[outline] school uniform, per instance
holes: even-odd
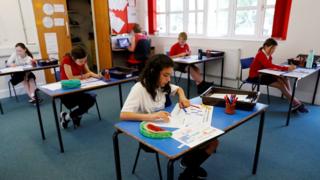
[[[76,93],[63,96],[61,98],[62,103],[69,109],[72,109],[78,106],[78,108],[71,111],[70,116],[72,118],[81,118],[82,114],[86,113],[94,104],[95,100],[90,94],[83,92],[78,92],[80,93]],[[81,65],[76,64],[72,57],[67,55],[63,57],[61,64],[60,70],[61,80],[68,80],[68,78],[65,72],[64,66],[65,64],[71,66],[72,74],[75,76],[79,76],[86,73],[85,70],[85,65],[79,66]]]
[[[253,62],[250,67],[248,80],[252,82],[259,83],[259,70],[264,69],[271,69],[284,71],[288,71],[288,67],[284,66],[280,66],[272,63],[272,55],[268,56],[264,50],[262,49],[263,50],[259,50],[253,61]],[[276,82],[278,77],[272,75],[264,74],[260,76],[260,83],[265,85],[269,85],[275,82]]]
[[[183,53],[190,52],[190,49],[188,44],[186,42],[185,44],[181,46],[178,41],[177,43],[176,43],[171,47],[169,52],[169,56],[173,56]],[[175,64],[175,65],[174,69],[181,72],[186,72],[186,69],[187,65],[183,64]]]
[[[122,108],[121,112],[126,112],[145,113],[150,114],[164,109],[167,105],[166,106],[166,102],[168,102],[168,98],[166,96],[168,95],[172,96],[176,94],[176,93],[179,88],[178,86],[171,84],[170,85],[171,90],[170,95],[165,92],[163,92],[161,88],[156,89],[157,94],[155,98],[155,100],[153,100],[151,95],[147,92],[146,88],[140,83],[142,82],[138,82],[132,87],[130,92]]]
[[[19,66],[31,64],[32,59],[31,57],[27,55],[24,57],[22,57],[18,55],[14,52],[9,58],[7,62],[7,65],[15,64],[15,65]],[[25,80],[36,79],[35,75],[31,72],[17,72],[12,74],[11,82],[14,86]]]

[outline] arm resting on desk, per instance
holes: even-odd
[[[147,114],[132,112],[121,112],[120,115],[120,119],[123,120],[132,120],[145,121],[149,121],[162,120],[166,122],[170,121],[169,120],[169,117],[170,113],[164,111],[160,111],[151,114]]]

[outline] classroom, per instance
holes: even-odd
[[[297,0],[2,0],[0,9],[0,180],[98,180],[102,179],[147,180],[165,179],[170,180],[238,180],[307,180],[320,179],[319,169],[320,165],[320,123],[319,119],[320,109],[319,83],[320,75],[319,13],[320,1],[308,0],[301,1]]]

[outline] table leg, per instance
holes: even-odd
[[[56,82],[58,82],[57,75],[56,68],[53,68]]]
[[[1,114],[4,114],[1,102],[0,103],[0,108]]]
[[[203,80],[205,83],[206,71],[206,62],[204,62],[203,65]]]
[[[224,86],[223,85],[223,81],[224,67],[224,56],[222,59],[221,68],[221,72],[220,83],[220,87]]]
[[[174,178],[174,160],[169,160],[167,166],[167,180],[173,180]]]
[[[120,158],[119,149],[118,136],[121,132],[117,130],[117,131],[114,132],[113,137],[114,154],[115,161],[115,165],[117,180],[121,180],[122,179],[121,174],[121,169]]]
[[[63,153],[64,153],[64,148],[62,139],[61,134],[59,123],[59,120],[57,115],[57,111],[56,107],[55,100],[56,99],[52,98],[52,104],[55,121],[57,134],[58,135],[58,139],[60,147],[60,152]]]
[[[314,92],[312,101],[312,105],[314,105],[315,100],[318,86],[320,74],[320,71],[318,71],[318,74],[316,83]]]
[[[190,96],[190,66],[188,66],[188,74],[187,87],[187,97],[189,100]]]
[[[38,118],[39,123],[40,127],[41,135],[42,135],[42,139],[45,140],[45,138],[46,140],[44,131],[43,126],[41,114],[40,107],[38,99],[38,91],[40,90],[36,89],[35,92],[36,105]]]
[[[295,78],[292,92],[292,96],[290,102],[288,111],[287,116],[286,126],[289,126],[290,120],[291,110],[293,102],[294,96],[295,96],[295,92],[297,84],[297,80],[299,79]]]
[[[262,139],[264,124],[265,115],[265,111],[263,111],[260,116],[259,128],[257,140],[255,153],[253,166],[252,173],[252,174],[256,174],[258,165],[260,150],[261,143]]]
[[[118,85],[119,91],[120,104],[120,108],[124,107],[123,106],[123,101],[122,92],[122,88],[121,84]]]

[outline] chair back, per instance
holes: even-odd
[[[60,70],[56,70],[54,75],[57,82],[61,81],[61,75],[60,72],[61,74]]]
[[[137,43],[137,44],[134,51],[134,56],[136,60],[143,61],[143,62],[147,60],[148,59],[150,54],[150,50],[151,44],[149,39],[140,39]]]
[[[246,69],[250,68],[250,66],[252,63],[254,59],[254,57],[247,57],[249,58],[244,58],[240,59],[241,70],[240,73],[240,79],[242,82],[242,72],[245,68]]]

